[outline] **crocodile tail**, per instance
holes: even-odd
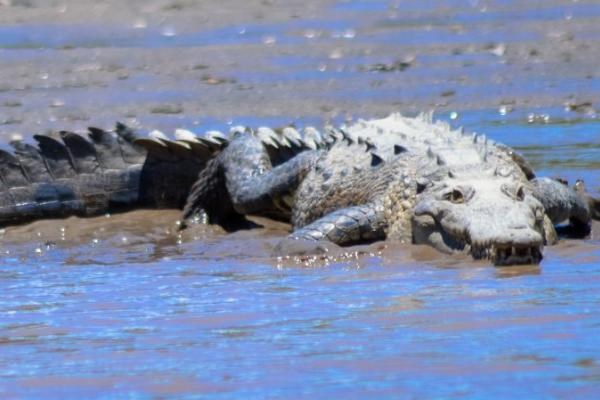
[[[133,207],[138,201],[140,175],[145,155],[144,149],[135,145],[133,132],[123,124],[117,124],[116,135],[94,127],[89,129],[89,140],[78,134],[64,131],[54,135],[34,135],[37,146],[20,141],[11,141],[12,152],[0,149],[0,226],[23,223],[42,218],[59,218],[72,215],[81,216],[92,216],[123,208],[127,209]]]
[[[0,150],[0,226],[13,225],[46,218],[61,218],[69,216],[85,217],[140,208],[183,208],[192,185],[207,162],[222,150],[227,143],[227,139],[216,134],[200,138],[186,131],[176,131],[176,140],[171,140],[159,132],[152,132],[149,137],[139,137],[134,130],[118,122],[113,133],[92,126],[86,137],[72,132],[63,131],[56,134],[33,136],[38,146],[19,141],[11,141],[12,151]]]

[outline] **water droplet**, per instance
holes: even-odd
[[[47,80],[49,78],[49,74],[47,73],[44,73],[40,74],[40,79],[45,80]]]
[[[458,113],[454,111],[450,113],[450,119],[455,120],[458,118]]]
[[[506,53],[506,45],[503,43],[499,43],[492,47],[489,51],[492,54],[498,57],[501,57],[505,55]]]
[[[332,59],[339,59],[343,57],[343,53],[341,49],[335,49],[330,53],[329,58]]]
[[[66,104],[65,103],[63,100],[59,99],[53,99],[50,106],[55,108],[62,107]]]
[[[304,32],[303,34],[305,38],[309,39],[313,39],[318,36],[317,31],[310,29],[305,31]]]
[[[500,115],[504,116],[510,112],[512,111],[512,107],[505,105],[501,105],[498,111]]]
[[[324,64],[319,64],[318,69],[321,72],[325,72],[327,70],[327,66]]]
[[[548,114],[541,114],[529,113],[527,117],[527,122],[530,123],[546,123],[546,124],[550,122],[550,115]]]
[[[241,35],[245,35],[246,33],[246,28],[244,27],[242,27],[238,29],[238,34]]]
[[[161,31],[161,35],[165,37],[173,37],[177,35],[177,33],[173,27],[164,27]]]
[[[262,43],[268,46],[271,46],[276,44],[277,40],[275,36],[264,36],[262,41],[264,42]]]
[[[139,18],[141,19],[136,19],[133,24],[133,28],[136,29],[143,29],[147,28],[147,22],[143,19]]]
[[[356,34],[355,30],[349,29],[345,31],[342,38],[351,39],[355,38]]]

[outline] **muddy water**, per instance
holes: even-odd
[[[270,256],[288,226],[259,219],[266,228],[227,235],[217,227],[197,226],[181,234],[176,231],[177,211],[139,211],[84,220],[43,221],[1,231],[0,253],[0,398],[155,398],[171,397],[259,398],[402,397],[483,398],[592,398],[600,394],[600,311],[600,226],[587,240],[565,241],[547,250],[540,266],[497,268],[461,257],[444,257],[427,248],[384,243],[332,250],[326,259],[290,260]],[[540,1],[392,1],[222,2],[222,9],[205,2],[81,2],[0,1],[0,131],[3,141],[18,133],[26,138],[45,129],[80,129],[88,125],[110,126],[116,118],[136,123],[143,129],[184,127],[199,132],[235,123],[303,125],[435,108],[439,117],[520,149],[541,175],[584,178],[592,193],[600,193],[600,122],[597,118],[600,8],[596,1]]]

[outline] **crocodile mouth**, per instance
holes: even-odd
[[[431,214],[424,214],[413,217],[413,240],[417,243],[428,243],[440,251],[451,254],[455,253],[469,255],[476,260],[486,260],[497,266],[522,265],[536,265],[540,263],[543,257],[542,251],[543,247],[541,236],[537,231],[521,229],[512,232],[512,240],[507,238],[503,241],[488,237],[484,238],[481,234],[474,233],[468,229],[460,229],[444,228],[443,224],[436,220]]]
[[[471,246],[471,255],[476,259],[486,259],[490,261],[496,266],[522,265],[527,264],[539,264],[543,257],[541,245],[500,245],[492,244],[487,246]]]

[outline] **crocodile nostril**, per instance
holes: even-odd
[[[511,225],[510,224],[509,229],[517,230],[521,230],[529,228],[528,227],[527,225],[523,224],[517,224],[513,225]]]
[[[525,192],[523,187],[521,185],[517,190],[515,194],[515,196],[518,201],[523,201],[525,197]]]

